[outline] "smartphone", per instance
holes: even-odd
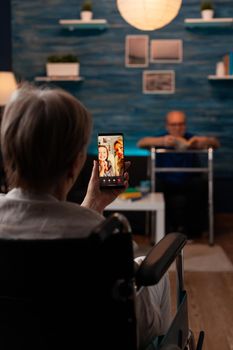
[[[99,133],[98,136],[98,153],[99,175],[99,183],[101,188],[124,188],[124,173],[125,169],[124,164],[124,138],[122,133]]]

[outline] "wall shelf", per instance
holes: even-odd
[[[201,18],[188,18],[184,21],[186,29],[187,28],[225,28],[230,27],[228,28],[233,28],[233,18],[214,18],[209,20],[205,20]]]
[[[210,80],[233,80],[233,75],[219,76],[213,75],[209,75],[208,78]]]
[[[37,78],[36,76],[34,80],[38,82],[53,82],[57,81],[64,82],[80,82],[84,80],[84,78],[79,76],[65,76],[57,77],[59,76],[54,77],[42,76],[38,76]]]
[[[83,30],[104,30],[108,28],[108,22],[104,19],[93,19],[89,21],[85,21],[76,19],[61,19],[60,21],[59,19],[59,24],[64,28],[68,29],[71,31],[76,30],[74,29]]]

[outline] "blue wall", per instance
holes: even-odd
[[[70,32],[61,28],[58,23],[59,19],[66,19],[79,18],[79,11],[82,0],[12,0],[13,66],[18,77],[24,80],[33,80],[35,76],[45,75],[45,64],[47,56],[51,54],[70,52],[79,55],[81,67],[81,74],[86,80],[81,83],[62,83],[64,87],[75,95],[91,110],[94,120],[94,127],[92,141],[90,147],[90,152],[95,149],[97,132],[106,132],[121,131],[125,133],[128,156],[142,154],[141,150],[137,149],[136,142],[141,137],[154,134],[163,129],[164,115],[171,109],[182,109],[187,113],[189,130],[201,134],[216,135],[220,139],[222,146],[215,154],[215,168],[217,176],[232,177],[233,173],[232,151],[233,147],[233,81],[227,82],[210,83],[206,77],[210,74],[214,74],[216,64],[227,51],[233,50],[233,29],[209,30],[187,30],[184,25],[184,18],[200,17],[199,8],[200,0],[184,0],[180,13],[174,21],[163,29],[150,32],[142,32],[131,27],[122,20],[116,8],[115,0],[93,0],[94,6],[94,17],[107,19],[110,26],[108,30],[103,32],[86,32],[76,31]],[[142,93],[142,68],[126,68],[124,64],[124,49],[125,37],[129,34],[148,34],[150,39],[165,39],[174,38],[183,40],[184,48],[184,59],[182,64],[160,64],[150,63],[146,69],[173,69],[176,74],[176,90],[174,94],[164,95],[146,95]],[[215,0],[216,17],[233,17],[233,0]]]

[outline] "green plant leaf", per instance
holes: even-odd
[[[90,0],[85,0],[82,5],[81,7],[81,11],[88,11],[92,12],[92,1]]]
[[[60,63],[64,62],[62,63],[68,62],[66,63],[73,62],[79,62],[79,61],[78,57],[72,54],[65,54],[55,55],[56,54],[48,56],[47,61],[47,62],[52,63]]]
[[[201,10],[205,10],[210,9],[208,10],[213,10],[214,8],[212,1],[203,0],[201,3]]]

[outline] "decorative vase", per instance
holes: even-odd
[[[81,11],[80,14],[81,20],[85,21],[89,21],[92,20],[93,16],[93,12],[91,11]]]
[[[222,61],[218,62],[217,61],[216,68],[216,76],[221,76],[219,77],[225,76],[225,69],[224,62]]]
[[[214,10],[212,9],[204,9],[206,10],[202,10],[201,13],[203,19],[207,20],[211,20],[214,16]]]
[[[76,76],[74,77],[79,76],[80,64],[76,62],[72,63],[47,63],[46,66],[46,72],[48,77],[53,77]]]

